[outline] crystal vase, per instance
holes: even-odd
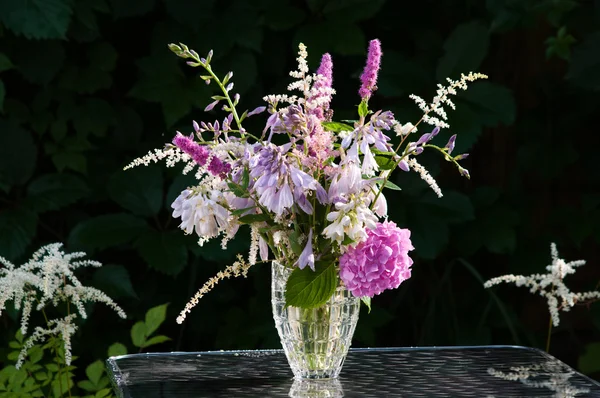
[[[296,379],[310,379],[333,378],[338,377],[350,346],[357,322],[360,308],[360,299],[356,298],[347,290],[343,286],[339,286],[327,303],[317,308],[307,309],[285,306],[285,293],[286,283],[292,271],[276,262],[272,262],[272,304],[274,320],[288,361]]]

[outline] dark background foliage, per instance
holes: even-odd
[[[378,0],[237,1],[149,0],[1,0],[0,15],[0,254],[13,261],[25,261],[38,246],[59,240],[70,250],[84,250],[107,265],[82,277],[86,282],[105,290],[123,306],[131,319],[124,322],[99,305],[80,330],[74,351],[86,362],[103,357],[111,342],[129,342],[129,328],[151,307],[169,301],[169,321],[161,330],[174,340],[157,347],[166,351],[279,347],[270,312],[270,275],[268,266],[254,266],[248,279],[227,280],[201,301],[183,326],[175,325],[175,315],[201,284],[248,247],[247,231],[242,231],[224,252],[216,241],[199,248],[194,238],[183,234],[170,214],[170,202],[191,181],[159,165],[125,172],[121,169],[132,159],[168,142],[177,130],[190,132],[192,119],[212,121],[217,115],[202,113],[215,87],[207,86],[166,48],[169,42],[183,42],[202,54],[214,48],[214,69],[223,74],[232,69],[243,107],[253,109],[265,94],[284,92],[299,41],[308,45],[310,66],[315,69],[323,51],[333,55],[336,120],[354,117],[359,77],[369,38],[380,38],[385,53],[378,91],[370,108],[392,110],[400,121],[417,121],[420,112],[408,98],[411,92],[431,99],[437,83],[474,69],[491,76],[456,98],[457,110],[450,115],[451,131],[459,134],[457,151],[472,153],[464,165],[471,170],[472,180],[461,179],[450,165],[426,155],[423,161],[437,178],[446,196],[440,200],[414,175],[398,173],[393,179],[404,191],[387,193],[391,220],[412,230],[415,247],[413,277],[398,289],[374,298],[372,314],[362,313],[354,346],[517,344],[544,348],[549,316],[543,300],[511,285],[485,291],[482,281],[505,273],[526,274],[541,272],[550,261],[549,242],[555,242],[566,261],[584,258],[589,263],[567,281],[575,291],[594,290],[600,281],[600,185],[597,161],[600,142],[596,120],[600,107],[600,1],[550,0],[427,0],[409,2]],[[551,354],[597,377],[600,371],[600,306],[580,306],[562,316],[561,326],[553,331]],[[13,312],[0,318],[0,346],[5,346],[18,327]],[[258,129],[263,121],[259,116],[250,127]]]

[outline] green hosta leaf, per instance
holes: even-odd
[[[330,131],[336,132],[347,131],[353,131],[354,129],[353,127],[347,124],[339,122],[322,122],[322,125],[325,130]]]
[[[381,170],[390,170],[395,167],[396,164],[391,158],[382,156],[375,156],[375,160]]]
[[[47,174],[37,178],[28,186],[27,191],[28,195],[26,201],[29,206],[37,212],[42,212],[60,209],[71,204],[88,195],[89,189],[85,181],[74,175],[68,174]]]
[[[108,351],[108,355],[109,357],[125,355],[128,353],[126,346],[120,343],[114,343],[109,347]]]
[[[133,345],[141,348],[145,342],[147,336],[145,323],[143,321],[139,321],[131,328],[131,337]]]
[[[147,227],[146,221],[138,217],[126,213],[97,216],[84,221],[78,224],[70,233],[68,241],[70,246],[90,250],[105,248],[129,242],[140,236]]]
[[[91,382],[95,385],[99,384],[101,378],[105,371],[105,367],[103,361],[97,360],[88,366],[85,371],[86,375]]]
[[[401,191],[402,189],[397,185],[388,180],[388,181],[385,182],[384,187],[387,188],[394,190]]]
[[[361,297],[361,301],[366,305],[368,309],[368,313],[372,312],[371,311],[371,297],[368,297],[364,296],[366,297]]]
[[[142,348],[144,348],[172,340],[168,336],[160,335],[159,336],[155,336],[149,339],[144,343]]]
[[[266,221],[270,221],[272,220],[270,215],[268,214],[263,213],[261,214],[251,214],[243,216],[238,219],[240,223],[245,223],[250,224],[258,222]]]
[[[477,21],[474,21],[458,26],[447,39],[444,45],[445,54],[439,61],[436,74],[438,81],[444,82],[447,77],[454,79],[459,78],[461,73],[468,73],[471,71],[477,71],[487,53],[489,45],[489,28],[482,23]]]
[[[144,216],[152,216],[157,214],[162,206],[163,194],[163,181],[162,172],[159,167],[149,166],[151,167],[139,167],[125,171],[117,171],[110,179],[107,187],[110,197],[124,208],[136,214]]]
[[[135,298],[139,299],[132,285],[129,272],[127,270],[124,266],[120,265],[108,264],[110,265],[105,265],[95,271],[93,278],[93,285],[107,294],[110,298],[117,299],[123,297]]]
[[[366,101],[364,100],[359,104],[358,108],[358,112],[359,116],[363,118],[367,116],[369,111],[368,110],[368,105]]]
[[[11,61],[4,53],[0,53],[0,72],[2,72],[13,68],[14,66]]]
[[[584,353],[579,357],[578,362],[578,369],[585,374],[590,374],[600,372],[600,342],[594,342],[586,345]]]
[[[33,139],[30,133],[15,125],[4,120],[0,119],[0,182],[9,186],[17,185],[21,185],[28,181],[34,171],[37,157],[37,150]]]
[[[0,5],[0,19],[4,25],[18,35],[22,35],[29,39],[64,39],[70,22],[72,12],[71,1],[65,0],[29,0],[25,1],[17,0],[4,0]]]
[[[589,36],[578,45],[574,49],[569,65],[569,69],[566,78],[579,87],[588,90],[600,90],[600,51],[598,51],[600,44],[600,32],[595,32]]]
[[[139,253],[149,266],[163,273],[170,275],[178,275],[186,266],[188,257],[185,237],[181,231],[177,230],[178,231],[161,232],[153,230],[148,230],[135,244]]]
[[[300,235],[300,231],[298,230],[294,230],[296,231],[291,232],[289,237],[291,249],[292,248],[293,253],[299,256],[302,253],[303,249],[299,242]]]
[[[147,336],[151,336],[166,319],[166,313],[168,304],[164,304],[152,308],[147,312],[145,317],[146,331]]]
[[[335,264],[334,262],[327,262],[317,261],[315,264],[315,272],[308,267],[303,269],[295,268],[287,281],[285,294],[286,298],[286,305],[303,308],[313,308],[318,307],[327,302],[334,292],[338,285],[338,276]]]
[[[29,210],[21,207],[0,212],[0,251],[1,255],[11,261],[16,259],[25,253],[32,240],[35,235],[37,226],[37,218],[35,214]]]

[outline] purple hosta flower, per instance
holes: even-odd
[[[388,289],[395,289],[405,280],[409,279],[411,275],[411,266],[413,262],[407,253],[414,249],[410,239],[410,230],[398,228],[394,222],[378,223],[376,228],[368,231],[367,239],[354,247],[350,247],[340,258],[340,277],[347,289],[351,291],[355,297],[372,297]]]
[[[268,254],[269,250],[267,241],[261,236],[259,238],[259,254],[262,261],[267,261],[268,259]]]
[[[191,138],[185,136],[178,132],[173,140],[173,144],[177,146],[181,150],[192,158],[195,162],[201,166],[205,166],[211,154],[208,148],[197,143]],[[210,173],[216,176],[223,176],[231,170],[231,165],[222,161],[222,160],[215,156],[213,156],[207,168]]]
[[[179,227],[190,235],[194,230],[198,236],[205,239],[209,239],[218,236],[220,232],[226,232],[228,236],[233,237],[240,226],[232,220],[229,212],[221,203],[226,201],[221,190],[212,190],[205,193],[194,193],[191,189],[186,189],[178,196],[171,206],[174,210],[172,215],[175,218],[181,217],[181,223]]]
[[[328,196],[331,202],[337,202],[341,198],[353,194],[357,194],[363,189],[364,183],[362,176],[361,170],[356,161],[348,159],[348,160],[339,165],[335,173],[332,175],[331,182],[328,193]]]
[[[375,39],[375,40],[370,41],[369,45],[367,61],[366,65],[361,76],[361,86],[359,90],[359,94],[362,100],[368,100],[372,94],[377,88],[376,86],[378,74],[380,67],[381,58],[382,54],[381,49],[381,44],[379,40]]]
[[[280,147],[270,144],[259,149],[257,154],[250,160],[250,176],[256,179],[253,186],[259,198],[259,203],[271,211],[280,216],[296,202],[300,208],[308,214],[312,214],[312,205],[307,201],[307,191],[317,191],[317,198],[324,197],[324,192],[319,193],[323,189],[313,177],[301,170],[288,160],[285,155],[290,147],[290,143]]]
[[[313,252],[312,241],[313,233],[312,229],[311,229],[307,238],[307,242],[296,264],[297,264],[300,269],[304,269],[308,265],[314,272],[315,268],[315,257]]]
[[[380,129],[388,130],[392,129],[395,121],[393,113],[390,111],[381,112],[383,111],[378,111],[370,117],[370,124],[374,127]]]
[[[258,107],[248,113],[247,112],[247,117],[253,116],[254,115],[259,114],[265,111],[266,109],[266,107],[265,106],[262,106]]]
[[[316,73],[320,76],[313,85],[312,90],[315,94],[308,99],[308,102],[316,102],[315,107],[308,112],[314,115],[321,121],[326,119],[326,114],[329,109],[332,95],[332,87],[333,65],[330,54],[326,53],[322,57],[320,65]]]
[[[447,149],[447,153],[450,154],[454,150],[456,138],[458,136],[455,134],[452,136],[451,136],[448,142],[445,147]]]
[[[330,212],[327,216],[327,220],[331,223],[323,231],[323,235],[333,241],[337,241],[341,245],[346,236],[356,243],[360,242],[367,238],[366,230],[375,228],[377,222],[377,218],[365,200],[355,195],[351,195],[346,201],[343,197],[335,203],[335,211]]]
[[[213,110],[213,109],[219,102],[219,100],[215,100],[215,101],[206,106],[204,110],[206,112]]]

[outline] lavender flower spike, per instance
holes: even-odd
[[[376,86],[378,74],[380,67],[382,53],[380,40],[376,39],[369,42],[369,45],[367,61],[366,65],[361,76],[361,87],[359,91],[359,94],[362,100],[368,100],[372,94],[377,88]]]

